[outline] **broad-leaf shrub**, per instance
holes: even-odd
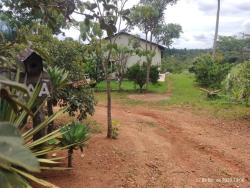
[[[221,88],[221,83],[225,78],[229,71],[231,67],[231,65],[226,63],[222,63],[220,62],[214,61],[210,55],[204,55],[195,59],[194,63],[192,68],[190,68],[190,72],[193,72],[195,75],[196,80],[200,86],[204,87],[215,88]]]
[[[140,92],[142,92],[143,87],[146,83],[146,67],[145,65],[141,66],[138,64],[136,64],[134,65],[128,69],[127,74],[128,79],[132,81],[137,85],[139,85],[140,89]]]
[[[146,80],[147,70],[146,65],[141,65],[137,63],[137,64],[134,65],[130,67],[127,71],[127,76],[128,80],[130,80],[134,82],[134,83],[140,87],[140,92],[142,92],[142,90],[145,84],[146,84]],[[157,83],[157,82],[159,78],[159,74],[158,67],[156,66],[151,66],[150,76],[150,80],[153,84]]]
[[[239,102],[244,102],[248,103],[250,98],[250,61],[247,61],[247,62],[240,64],[234,67],[230,72],[225,80],[224,85],[226,91],[231,98]]]
[[[156,84],[158,81],[159,77],[159,73],[158,66],[155,66],[155,65],[151,67],[150,76],[150,81],[154,84]]]

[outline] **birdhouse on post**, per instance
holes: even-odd
[[[21,75],[21,82],[25,83],[26,84],[31,94],[34,90],[37,84],[39,83],[41,84],[41,88],[37,101],[37,106],[36,106],[31,110],[34,111],[34,112],[38,110],[36,114],[33,118],[33,126],[34,128],[38,125],[42,123],[44,120],[44,113],[43,108],[38,109],[40,108],[39,107],[43,102],[44,98],[49,97],[50,97],[50,81],[49,77],[47,73],[43,71],[43,59],[41,56],[31,49],[27,49],[22,53],[20,54],[18,58],[21,63],[23,63],[24,71]],[[44,129],[33,136],[33,140],[36,140],[42,137],[46,134],[46,130]]]
[[[20,56],[21,59],[20,60],[24,63],[25,71],[29,76],[35,76],[40,75],[43,71],[43,61],[42,57],[32,50],[30,49],[26,49]]]
[[[50,91],[51,89],[50,84],[51,86],[49,77],[47,73],[43,71],[43,59],[41,56],[31,49],[26,49],[24,52],[19,55],[19,58],[18,56],[19,61],[23,63],[24,71],[22,78],[21,76],[21,81],[25,83],[26,83],[27,86],[31,94],[34,91],[35,87],[39,81],[41,84],[41,90],[38,96],[43,98],[46,97],[50,97]]]

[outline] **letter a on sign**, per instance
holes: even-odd
[[[39,94],[40,97],[44,95],[48,96],[49,98],[50,96],[50,94],[47,83],[43,83],[41,89],[40,93]]]

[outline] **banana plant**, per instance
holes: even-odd
[[[72,167],[72,163],[73,155],[74,150],[80,149],[82,153],[83,151],[83,147],[88,139],[89,139],[89,128],[81,123],[79,122],[72,122],[72,123],[61,128],[61,131],[63,134],[61,141],[62,146],[71,146],[69,147],[68,148],[68,167]]]

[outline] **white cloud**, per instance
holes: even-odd
[[[180,0],[175,6],[169,7],[166,13],[167,22],[172,22],[179,23],[183,28],[184,33],[182,34],[181,39],[179,39],[175,42],[174,47],[181,48],[210,48],[212,45],[216,18],[217,4],[217,0]],[[221,10],[219,32],[220,35],[233,35],[237,34],[241,32],[250,32],[250,22],[249,18],[250,14],[250,4],[249,0],[243,0],[239,1],[231,0],[222,0],[221,5]],[[205,38],[199,37],[196,36],[205,36]],[[188,41],[184,40],[188,37]]]
[[[216,18],[217,0],[179,0],[176,5],[171,6],[167,7],[166,14],[166,22],[171,23],[176,23],[180,24],[183,28],[183,33],[180,39],[175,40],[173,47],[178,48],[209,48],[212,46],[215,24]],[[219,33],[221,35],[233,35],[237,34],[241,32],[246,32],[250,33],[250,0],[221,0],[221,11]],[[66,36],[70,36],[75,39],[78,39],[79,33],[73,29],[69,30],[71,31],[66,31]],[[128,0],[128,7],[132,6],[138,2],[138,0]],[[78,15],[73,16],[80,20],[83,19]],[[139,34],[139,31],[138,30],[131,32]]]

